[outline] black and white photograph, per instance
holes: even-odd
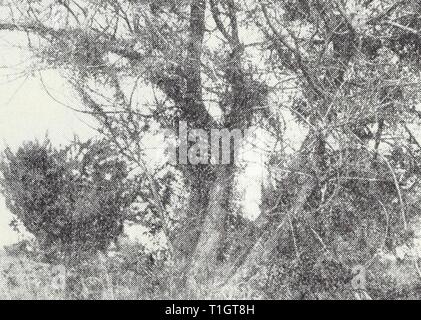
[[[170,302],[159,314],[199,318],[202,314],[249,315],[258,313],[252,302],[262,300],[421,300],[421,1],[409,0],[0,0],[0,300],[43,300],[218,301],[203,308]]]

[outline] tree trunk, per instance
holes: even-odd
[[[221,290],[228,289],[231,293],[239,283],[246,281],[259,272],[261,266],[266,265],[271,258],[278,245],[288,243],[287,238],[290,236],[287,231],[289,227],[288,222],[291,217],[303,214],[304,207],[309,196],[317,185],[317,178],[310,176],[304,176],[298,179],[296,175],[299,172],[311,171],[312,165],[317,158],[313,159],[307,155],[312,153],[310,148],[315,138],[310,132],[303,142],[298,155],[289,163],[289,168],[291,172],[284,183],[292,188],[297,187],[293,202],[288,210],[284,212],[281,220],[278,224],[274,225],[267,218],[266,213],[262,212],[255,225],[258,229],[258,239],[252,246],[248,247],[236,261],[229,261],[219,269],[218,273],[220,274],[218,286]]]
[[[267,264],[279,243],[288,243],[287,241],[283,241],[280,239],[290,236],[284,231],[288,230],[288,219],[302,213],[308,197],[316,185],[316,179],[307,179],[307,180],[300,189],[292,206],[288,212],[285,212],[281,222],[275,227],[269,228],[269,232],[264,232],[260,238],[245,257],[243,263],[236,269],[227,271],[227,280],[225,283],[226,286],[231,287],[252,276],[258,271],[259,267]]]
[[[201,226],[206,215],[209,198],[210,185],[214,182],[213,174],[210,173],[205,177],[202,170],[197,169],[190,167],[182,168],[188,183],[189,195],[187,201],[187,206],[183,218],[182,225],[175,233],[172,242],[174,249],[175,249],[176,259],[179,265],[185,265],[191,257],[192,253],[195,248],[200,235]]]
[[[226,217],[229,212],[229,205],[231,198],[235,169],[230,166],[221,166],[215,169],[214,180],[210,183],[203,181],[204,188],[209,190],[208,197],[206,202],[190,204],[190,205],[201,209],[203,216],[200,222],[197,232],[198,236],[195,245],[192,249],[187,272],[186,285],[189,295],[196,296],[204,296],[213,285],[218,264],[218,256],[220,252],[221,244],[224,238]]]

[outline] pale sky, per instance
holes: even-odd
[[[93,136],[97,133],[90,127],[94,125],[92,119],[74,111],[64,105],[70,106],[77,109],[82,109],[65,81],[61,78],[58,71],[50,70],[45,70],[40,73],[36,70],[29,76],[27,71],[31,64],[31,56],[25,48],[26,38],[23,34],[18,35],[0,31],[0,153],[7,146],[16,149],[26,140],[43,139],[47,133],[54,146],[67,145],[76,134],[83,140]],[[247,168],[246,173],[238,182],[244,186],[244,207],[248,216],[255,217],[259,214],[261,168],[257,163],[262,159],[258,154],[250,154],[251,150],[247,156],[255,161]],[[12,216],[5,205],[3,196],[0,194],[0,247],[18,241],[19,237],[9,226]],[[152,159],[155,155],[147,155]]]
[[[65,107],[53,99],[44,89],[38,75],[27,77],[15,76],[27,66],[29,55],[25,50],[11,47],[20,43],[20,37],[15,35],[11,36],[1,31],[0,36],[0,152],[8,145],[13,149],[17,148],[24,140],[43,139],[47,132],[54,145],[68,144],[76,133],[82,138],[87,138],[92,136],[96,133],[84,123],[91,120]],[[0,194],[0,246],[14,242],[18,239],[18,235],[7,226],[12,218],[4,203],[4,199]],[[42,72],[43,82],[60,101],[68,101],[67,94],[68,90],[57,72],[53,71]]]
[[[0,84],[0,150],[4,150],[5,146],[9,146],[13,149],[17,148],[24,140],[32,140],[36,138],[42,140],[45,136],[47,132],[54,145],[67,144],[71,141],[75,132],[84,139],[94,135],[94,131],[91,129],[80,120],[81,116],[57,103],[44,91],[39,80],[35,78],[29,78],[24,82],[20,80],[7,84]],[[11,219],[11,215],[5,207],[3,198],[0,194],[0,245],[12,242],[16,240],[16,235],[8,226]]]

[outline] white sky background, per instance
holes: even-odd
[[[68,144],[73,138],[76,132],[82,139],[92,137],[96,133],[83,122],[89,123],[90,119],[65,107],[50,97],[45,91],[39,77],[20,77],[16,79],[16,74],[22,71],[30,56],[27,51],[14,47],[20,42],[24,45],[24,40],[21,36],[13,35],[2,32],[0,36],[0,148],[2,152],[7,145],[15,149],[26,140],[43,139],[47,132],[54,145]],[[0,194],[0,246],[14,242],[18,240],[18,235],[8,226],[12,218],[10,213],[5,206],[4,199]],[[56,71],[48,71],[43,73],[43,79],[46,86],[51,87],[54,93],[61,92],[58,96],[62,100],[66,91],[65,84]]]
[[[54,146],[66,145],[71,141],[76,133],[82,140],[87,139],[97,134],[89,125],[94,125],[91,117],[74,111],[61,104],[63,103],[77,109],[82,109],[57,71],[51,70],[41,71],[42,80],[37,70],[30,76],[26,71],[31,61],[31,55],[25,48],[26,38],[24,34],[0,32],[0,153],[8,146],[15,150],[25,141],[37,139],[42,141],[47,133]],[[257,217],[259,210],[261,178],[263,178],[262,169],[259,163],[262,159],[259,154],[247,147],[246,155],[251,160],[244,176],[239,179],[240,184],[247,187],[244,191],[243,205],[247,215],[251,217]],[[12,216],[5,205],[3,197],[0,193],[0,247],[18,241],[21,236],[15,233],[9,226]],[[141,239],[145,230],[133,228],[133,233],[143,233],[131,235],[135,238]],[[150,159],[157,155],[148,155]],[[48,93],[45,89],[44,85],[48,88]],[[151,152],[155,152],[152,147]]]

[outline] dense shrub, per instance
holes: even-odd
[[[123,230],[123,215],[131,200],[127,178],[128,169],[125,163],[119,159],[110,147],[98,141],[89,141],[85,143],[75,142],[69,147],[57,151],[47,139],[43,144],[37,141],[24,143],[15,153],[7,149],[0,164],[2,192],[5,196],[7,206],[28,231],[34,235],[45,252],[52,258],[67,258],[73,261],[81,255],[105,249]]]

